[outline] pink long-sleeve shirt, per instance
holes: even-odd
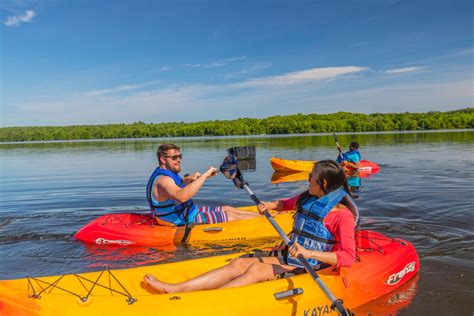
[[[337,258],[337,267],[349,267],[354,263],[356,254],[356,247],[354,230],[355,226],[355,221],[352,212],[347,208],[341,208],[330,212],[328,214],[324,219],[323,223],[328,230],[336,238],[336,243],[333,248],[332,252],[336,254]],[[280,201],[283,203],[283,210],[294,210],[296,207],[296,203],[300,195]]]

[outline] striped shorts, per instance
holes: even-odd
[[[194,223],[199,224],[210,224],[226,222],[228,221],[227,213],[223,211],[221,206],[203,206],[201,207],[200,207],[196,217],[194,221]]]

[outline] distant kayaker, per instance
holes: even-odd
[[[350,267],[354,262],[356,252],[355,245],[355,224],[358,219],[358,210],[351,198],[344,171],[335,161],[325,160],[316,163],[309,177],[309,189],[297,197],[282,201],[264,202],[258,205],[260,211],[274,209],[282,211],[292,208],[297,207],[297,212],[294,219],[293,230],[291,238],[294,243],[292,247],[279,247],[281,251],[272,251],[271,256],[257,257],[243,257],[235,259],[225,266],[209,271],[194,278],[180,283],[167,283],[157,279],[151,274],[144,275],[144,281],[161,293],[171,293],[234,287],[261,282],[284,276],[287,273],[296,274],[305,272],[297,258],[300,253],[304,256],[314,269],[320,269],[330,265]]]
[[[361,156],[358,149],[359,149],[359,143],[354,141],[355,142],[351,142],[349,147],[349,151],[342,153],[342,148],[338,145],[337,144],[340,153],[341,152],[339,156],[336,161],[342,166],[346,168],[347,169],[355,169],[359,168],[360,163],[361,159]]]
[[[183,178],[180,177],[182,155],[179,147],[173,144],[162,144],[158,147],[157,154],[159,166],[153,171],[148,182],[147,189],[147,198],[150,207],[155,217],[160,224],[184,225],[195,224],[208,224],[247,219],[259,216],[261,216],[257,213],[239,210],[229,206],[200,206],[195,205],[192,199],[202,187],[206,180],[217,174],[217,169],[211,166],[203,174],[196,172]]]

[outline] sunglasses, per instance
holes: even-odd
[[[163,156],[166,158],[170,158],[174,161],[177,161],[179,159],[181,160],[183,156],[181,155],[183,154],[179,154],[177,155],[167,156]]]

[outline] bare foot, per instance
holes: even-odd
[[[166,290],[166,287],[170,285],[169,284],[164,282],[162,282],[157,279],[152,275],[150,274],[146,274],[144,277],[144,282],[150,285],[151,286],[161,294],[166,294],[170,292]]]

